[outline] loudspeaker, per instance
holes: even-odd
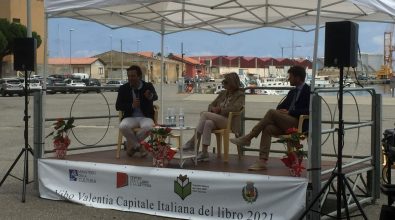
[[[380,216],[380,220],[392,220],[394,218],[395,214],[395,207],[386,205],[382,205]]]
[[[356,67],[358,59],[358,24],[348,21],[344,21],[340,22],[327,22],[325,30],[325,56],[324,65],[327,67]]]
[[[14,70],[21,71],[35,71],[36,69],[36,49],[37,45],[36,40],[35,38],[16,38],[14,41]]]

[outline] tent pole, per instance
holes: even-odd
[[[160,89],[160,106],[161,124],[165,123],[163,121],[163,108],[164,110],[163,101],[163,90],[164,72],[164,30],[165,32],[164,25],[164,19],[162,19],[161,22],[161,72]]]
[[[26,0],[26,7],[27,19],[26,17],[27,21],[27,37],[31,38],[32,36],[32,31],[31,14],[31,0]]]
[[[311,172],[307,172],[307,175],[309,183],[308,192],[306,201],[306,205],[311,203],[312,199],[316,197],[320,191],[321,187],[321,170],[316,168],[321,168],[321,155],[320,146],[313,147],[313,143],[316,145],[320,145],[321,141],[320,137],[313,137],[313,135],[321,135],[321,127],[317,123],[313,123],[316,119],[320,118],[320,115],[314,115],[317,114],[321,114],[320,110],[312,112],[314,95],[313,93],[315,89],[315,78],[317,70],[318,43],[319,39],[320,21],[321,4],[321,0],[317,0],[317,10],[315,30],[314,45],[312,69],[312,78],[310,82],[311,90],[310,98],[309,117],[310,118],[309,123],[308,146],[308,157],[309,161],[308,168]],[[309,215],[308,219],[320,219],[320,214],[316,212],[309,212],[308,215]],[[319,211],[319,204],[317,202],[311,209]],[[319,128],[319,132],[312,133],[312,131],[316,131]],[[317,140],[319,141],[317,144]]]

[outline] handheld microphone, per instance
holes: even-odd
[[[137,89],[135,89],[133,90],[136,98],[139,98],[139,90]]]

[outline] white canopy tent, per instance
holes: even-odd
[[[177,0],[173,1],[149,0],[114,0],[110,1],[104,0],[46,0],[46,11],[50,18],[59,17],[65,17],[96,22],[112,28],[118,28],[129,27],[162,33],[162,22],[165,34],[194,29],[206,30],[229,35],[264,27],[270,27],[292,29],[302,31],[311,31],[311,25],[315,25],[317,12],[317,0],[297,0],[293,1],[287,0]],[[391,22],[395,22],[395,2],[390,0],[321,0],[321,14],[320,23],[341,20]]]
[[[124,28],[128,27],[156,32],[162,35],[161,54],[163,54],[164,35],[189,30],[201,30],[210,31],[227,35],[231,35],[265,27],[288,29],[306,32],[315,30],[315,39],[313,61],[312,91],[314,88],[314,82],[316,71],[316,65],[318,45],[319,29],[326,22],[346,20],[357,22],[370,22],[395,23],[395,1],[391,0],[177,0],[171,1],[155,0],[45,0],[47,18],[69,18],[95,22],[113,29]],[[160,93],[161,106],[163,104],[162,83]],[[163,59],[162,59],[161,78],[163,83]],[[309,144],[309,155],[311,151],[311,144]]]
[[[205,30],[227,35],[231,35],[264,27],[273,27],[307,32],[318,28],[326,22],[344,20],[371,22],[380,22],[395,23],[395,2],[391,0],[299,0],[295,1],[285,0],[177,0],[171,1],[155,0],[45,0],[47,18],[69,18],[95,22],[113,29],[124,28],[128,27],[156,32],[162,34],[161,54],[163,54],[164,42],[163,35],[190,30]],[[313,59],[314,64],[317,58],[318,36],[318,30],[315,35],[315,43]],[[163,105],[162,87],[162,83],[160,94],[161,105]],[[163,81],[163,59],[162,57],[161,82]],[[315,65],[313,66],[313,86],[314,88]],[[163,119],[163,110],[160,111]]]

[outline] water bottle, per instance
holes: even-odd
[[[170,126],[171,124],[170,117],[171,111],[170,113],[170,108],[168,108],[167,111],[167,113],[165,117],[165,126]]]
[[[183,108],[180,108],[179,113],[179,127],[184,127],[184,115]]]
[[[170,125],[171,127],[176,126],[176,123],[175,110],[176,109],[172,108],[170,110]]]

